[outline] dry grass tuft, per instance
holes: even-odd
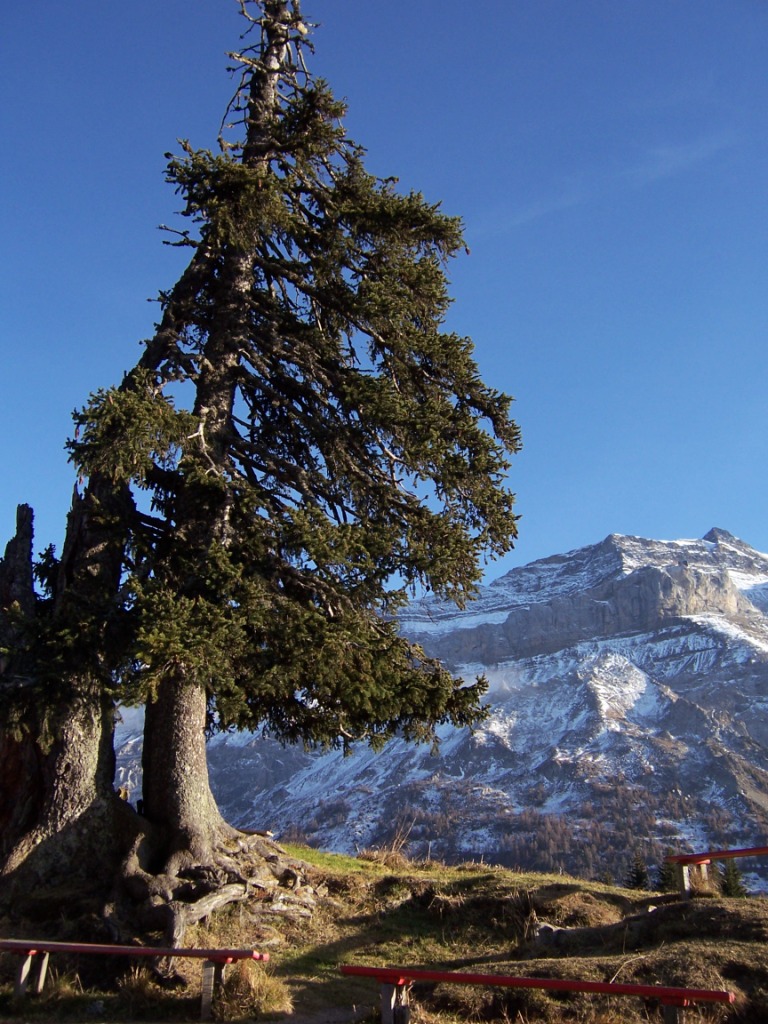
[[[133,1018],[146,1016],[148,1011],[156,1006],[158,997],[158,986],[151,973],[145,965],[133,964],[129,969],[117,982],[117,988],[128,1015]]]
[[[243,1020],[265,1015],[290,1014],[293,1010],[293,999],[287,985],[263,966],[252,961],[240,961],[228,968],[224,980],[223,989],[216,1000],[215,1013],[218,1020]]]
[[[381,865],[393,870],[404,870],[411,864],[407,856],[398,850],[386,849],[362,849],[358,854],[359,859],[365,861]]]
[[[48,970],[44,995],[45,1001],[51,1004],[74,997],[80,998],[84,991],[80,976],[74,971],[61,971],[54,968]]]

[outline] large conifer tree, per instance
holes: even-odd
[[[100,509],[115,508],[107,550],[123,555],[121,580],[111,579],[116,638],[110,673],[120,695],[146,701],[143,798],[146,822],[126,863],[134,888],[174,899],[179,872],[206,872],[206,888],[232,880],[235,836],[220,818],[208,785],[204,738],[209,728],[260,727],[288,741],[346,746],[361,739],[378,744],[395,734],[430,741],[439,723],[470,724],[482,715],[483,680],[464,685],[398,633],[394,617],[410,591],[422,587],[464,603],[480,578],[482,557],[508,551],[517,532],[512,496],[504,484],[509,455],[519,447],[518,429],[509,416],[510,399],[481,382],[469,340],[444,331],[448,303],[444,264],[463,247],[460,224],[414,193],[404,195],[364,170],[363,151],[348,139],[341,124],[345,108],[307,69],[308,32],[296,0],[238,0],[254,43],[236,55],[240,78],[218,154],[184,145],[168,165],[168,178],[182,197],[188,225],[176,238],[192,252],[189,267],[171,291],[162,296],[163,318],[140,363],[118,388],[99,392],[78,415],[71,453]],[[149,869],[161,856],[163,885],[148,883]],[[176,935],[190,915],[172,921]]]

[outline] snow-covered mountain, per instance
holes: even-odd
[[[768,831],[768,558],[721,529],[713,529],[702,540],[660,541],[612,535],[601,543],[514,569],[484,589],[464,612],[430,598],[413,604],[401,618],[402,631],[467,679],[483,673],[489,681],[490,718],[472,733],[444,728],[438,754],[395,741],[379,754],[361,748],[350,756],[309,754],[251,735],[221,735],[209,747],[213,787],[227,817],[240,825],[296,833],[325,848],[348,851],[388,842],[395,833],[407,837],[412,852],[621,878],[636,850],[657,864],[667,848],[765,844]],[[135,756],[135,730],[126,722],[119,761],[129,776]]]

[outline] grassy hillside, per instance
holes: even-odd
[[[298,892],[271,908],[268,926],[244,903],[187,936],[191,945],[251,945],[271,952],[269,968],[254,965],[231,970],[227,993],[216,1009],[220,1020],[272,1019],[292,1024],[337,1024],[363,1018],[376,1020],[377,983],[338,975],[339,963],[418,966],[481,972],[732,989],[737,995],[736,1007],[688,1010],[688,1021],[768,1022],[768,903],[762,898],[730,900],[708,896],[688,901],[587,882],[561,875],[534,875],[473,864],[450,868],[434,862],[412,863],[393,853],[373,859],[352,859],[294,847],[291,852],[310,862],[309,880],[318,902],[311,914]],[[190,980],[187,988],[160,988],[143,967],[118,962],[110,985],[101,958],[55,965],[56,977],[46,994],[19,1008],[13,1005],[11,980],[14,963],[4,958],[0,976],[0,1020],[194,1020],[199,1012],[199,965],[184,961],[178,968]],[[661,1020],[659,1008],[633,998],[546,995],[540,992],[434,985],[413,988],[413,1024],[495,1020],[525,1024],[536,1021],[607,1024]],[[59,919],[53,935],[54,922],[24,924],[27,935],[82,938],[84,922]],[[21,935],[20,924],[2,921],[0,935]]]

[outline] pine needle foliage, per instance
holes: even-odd
[[[482,716],[483,679],[466,686],[399,633],[392,617],[415,589],[430,590],[463,606],[480,581],[482,561],[511,549],[517,524],[505,473],[521,442],[507,396],[482,383],[469,340],[444,329],[449,303],[445,264],[464,248],[460,222],[416,193],[401,194],[394,179],[378,179],[364,168],[364,151],[345,135],[343,105],[307,70],[308,32],[296,0],[237,0],[256,42],[233,56],[239,77],[218,153],[183,144],[167,163],[167,178],[181,198],[187,225],[172,242],[191,248],[190,265],[172,290],[161,295],[163,318],[140,363],[119,388],[97,393],[77,415],[70,456],[84,475],[108,478],[115,486],[149,491],[152,513],[132,517],[124,591],[135,656],[125,680],[150,695],[170,670],[207,689],[213,727],[254,727],[260,723],[285,740],[345,746],[361,737],[377,744],[397,732],[415,739],[433,739],[438,723],[468,724]]]
[[[733,859],[728,859],[720,865],[719,872],[719,885],[721,894],[726,897],[733,898],[747,898],[748,892],[743,882],[742,875],[737,865]]]
[[[674,892],[678,891],[678,883],[677,874],[674,863],[667,861],[665,858],[658,866],[653,887],[660,892]],[[670,849],[666,851],[667,855],[673,854],[674,850]]]
[[[626,888],[638,890],[645,890],[649,888],[649,877],[646,862],[641,852],[635,851],[634,855],[626,876],[625,884]]]

